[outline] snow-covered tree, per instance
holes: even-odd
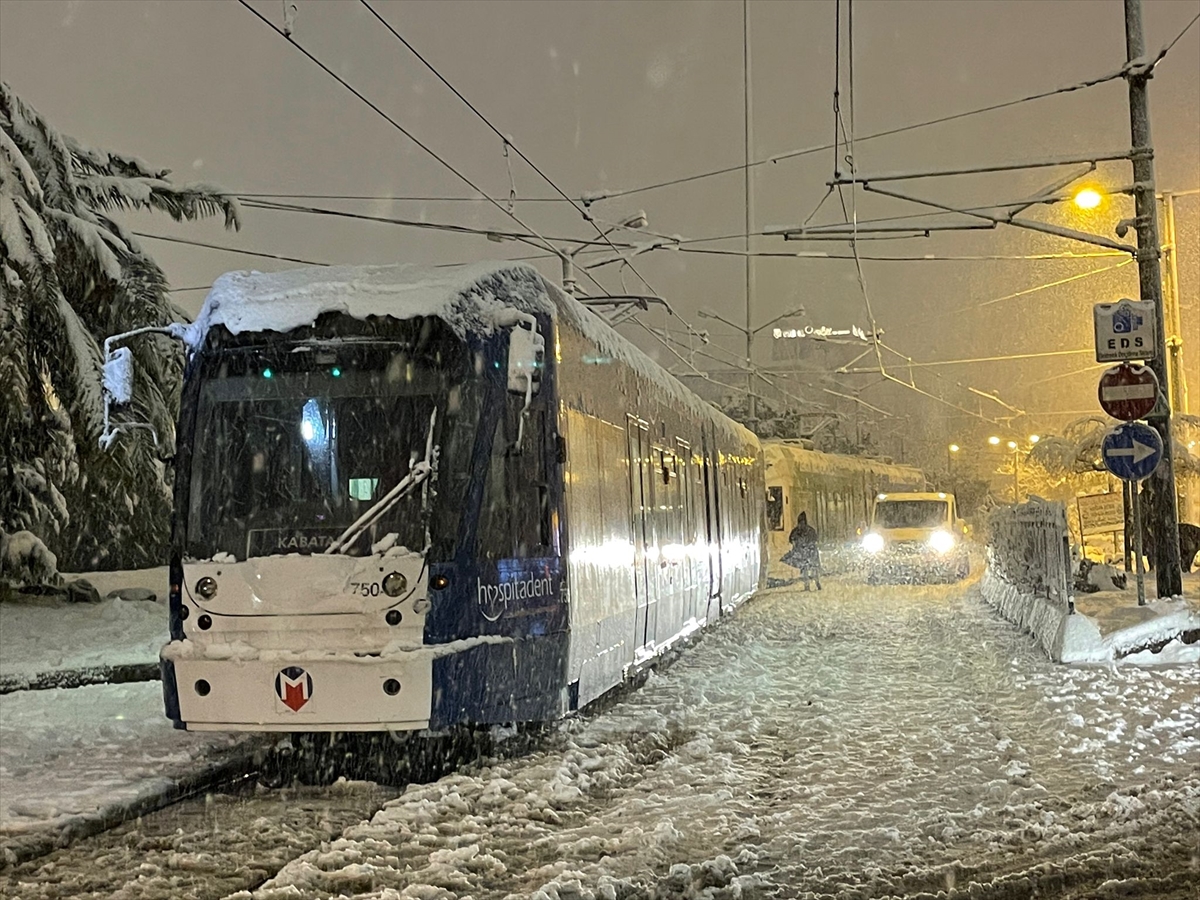
[[[158,210],[178,221],[222,214],[227,228],[239,227],[236,203],[211,186],[170,184],[167,170],[154,168],[139,159],[87,148],[59,132],[5,84],[0,84],[0,532],[30,531],[46,543],[65,570],[155,562],[167,537],[169,498],[165,468],[160,458],[172,452],[182,360],[180,350],[167,338],[144,337],[130,343],[138,370],[130,416],[154,424],[161,445],[144,432],[125,434],[109,454],[97,448],[103,422],[100,366],[102,340],[111,334],[183,319],[168,297],[165,274],[111,215],[126,210]]]
[[[1046,434],[1030,452],[1030,459],[1052,474],[1065,475],[1104,471],[1102,456],[1102,445],[1105,435],[1117,423],[1103,415],[1092,415],[1074,421],[1065,427],[1061,436]],[[1200,473],[1200,452],[1196,438],[1200,433],[1200,417],[1176,414],[1173,418],[1173,458],[1177,472]]]

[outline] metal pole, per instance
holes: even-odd
[[[1019,448],[1014,451],[1014,504],[1019,504],[1020,500],[1019,480],[1020,454]]]
[[[1183,361],[1183,343],[1179,291],[1177,242],[1175,218],[1175,195],[1165,191],[1162,195],[1163,202],[1164,304],[1164,315],[1170,377],[1168,386],[1169,400],[1172,413],[1188,415],[1189,411],[1188,394]]]
[[[1138,605],[1143,607],[1146,603],[1145,590],[1142,525],[1141,520],[1141,506],[1139,486],[1138,482],[1131,482],[1131,488],[1133,503],[1135,552],[1136,560],[1136,578]]]
[[[1146,70],[1141,0],[1124,0],[1131,130],[1132,160],[1138,245],[1137,255],[1141,298],[1154,302],[1156,313],[1156,358],[1148,362],[1160,381],[1169,390],[1164,310],[1160,266],[1160,246],[1157,222],[1157,207],[1147,85],[1151,73]],[[1157,592],[1159,597],[1177,596],[1183,592],[1178,532],[1177,500],[1171,436],[1171,411],[1168,404],[1165,409],[1157,409],[1146,419],[1159,433],[1164,445],[1162,462],[1151,476],[1153,505],[1148,514],[1155,534]],[[1137,535],[1140,549],[1140,528]]]
[[[1123,509],[1123,545],[1124,567],[1126,573],[1132,571],[1133,564],[1132,547],[1133,549],[1132,516],[1131,483],[1122,479]]]
[[[745,354],[747,370],[748,414],[752,428],[757,421],[757,409],[754,391],[752,348],[753,333],[751,321],[754,286],[754,266],[751,254],[751,236],[753,217],[753,194],[750,162],[752,157],[752,136],[751,75],[748,0],[743,0],[744,111],[745,164],[744,175],[745,209]]]

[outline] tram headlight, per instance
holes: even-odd
[[[195,586],[196,593],[202,598],[206,600],[210,600],[217,594],[218,586],[217,581],[210,576],[204,576],[199,579]]]
[[[863,549],[870,553],[878,553],[884,549],[885,543],[883,536],[875,532],[869,532],[863,538],[862,543]]]
[[[383,579],[382,586],[384,593],[391,597],[397,597],[404,593],[407,587],[407,582],[405,576],[398,572],[392,572]]]
[[[936,552],[940,554],[945,554],[954,548],[955,544],[955,540],[952,534],[944,530],[937,530],[931,535],[928,542],[930,547]]]

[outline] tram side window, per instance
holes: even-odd
[[[769,529],[773,531],[783,531],[783,486],[770,486],[767,490],[767,498],[766,515]]]
[[[549,554],[550,538],[549,492],[545,469],[544,437],[545,433],[545,410],[532,409],[528,412],[521,444],[516,446],[522,402],[510,399],[505,412],[499,419],[494,436],[487,481],[480,512],[479,533],[480,555],[486,559],[525,558]]]

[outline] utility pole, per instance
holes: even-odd
[[[1126,78],[1128,82],[1131,129],[1131,160],[1133,169],[1140,291],[1141,298],[1154,302],[1156,314],[1156,355],[1149,365],[1159,380],[1170,391],[1165,333],[1166,326],[1162,290],[1156,192],[1147,85],[1153,70],[1147,65],[1142,22],[1142,0],[1124,0],[1127,59]],[[1162,462],[1148,480],[1152,486],[1153,506],[1149,511],[1149,526],[1155,538],[1155,573],[1159,598],[1182,594],[1182,581],[1178,529],[1177,498],[1173,464],[1170,404],[1164,409],[1158,408],[1146,419],[1159,433],[1164,446]]]
[[[744,176],[745,206],[745,332],[745,355],[747,371],[746,376],[749,423],[753,431],[757,423],[757,409],[753,369],[752,346],[753,334],[751,321],[754,286],[754,271],[751,253],[751,235],[753,216],[753,195],[750,163],[752,150],[751,111],[751,79],[748,0],[743,0],[744,112],[745,161]]]
[[[1188,393],[1183,362],[1183,338],[1180,307],[1178,269],[1177,241],[1175,219],[1175,195],[1169,191],[1161,195],[1163,202],[1164,308],[1169,371],[1169,401],[1172,413],[1187,415],[1189,411]]]

